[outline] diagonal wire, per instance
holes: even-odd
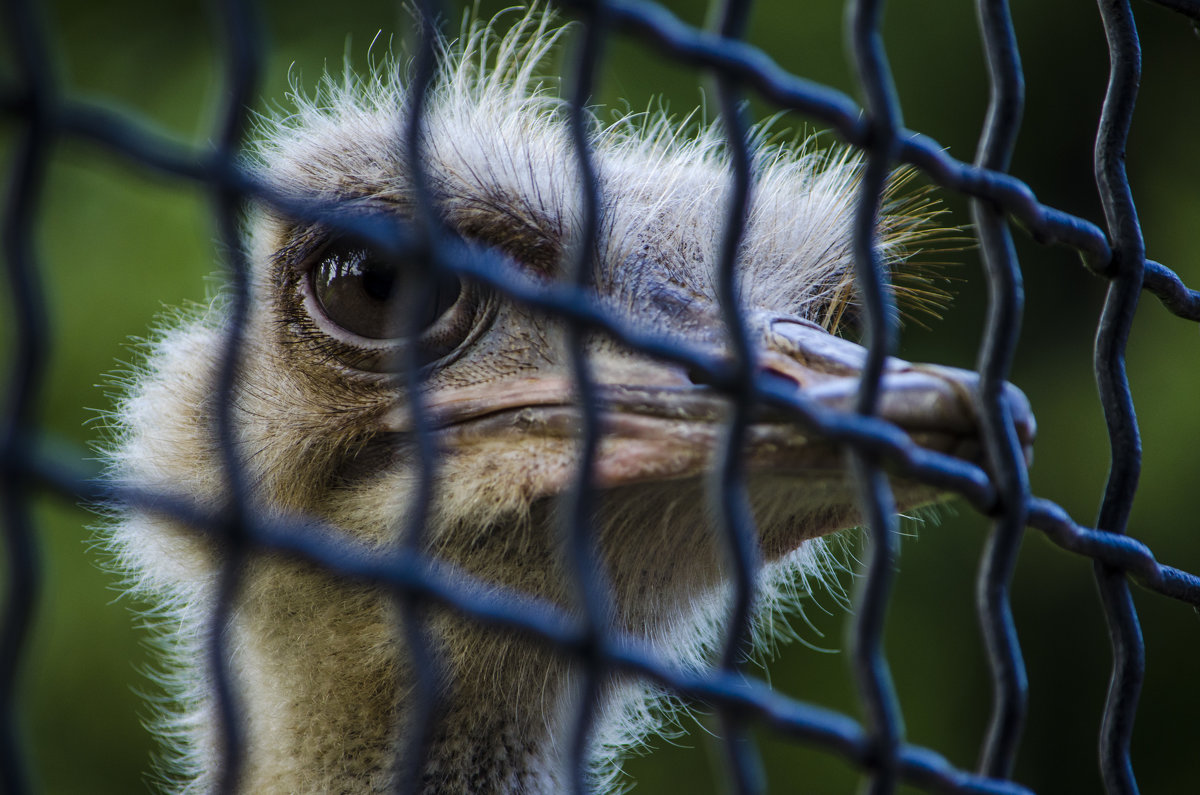
[[[986,198],[1002,207],[1040,243],[1065,245],[1077,249],[1090,269],[1099,276],[1108,275],[1112,255],[1104,231],[1091,222],[1040,202],[1031,187],[1007,173],[982,170],[948,155],[943,145],[923,134],[907,129],[900,131],[900,159],[923,170],[938,185],[975,198]],[[788,75],[756,49],[744,43],[725,45],[708,44],[703,33],[693,31],[660,7],[623,4],[610,0],[607,5],[613,23],[665,48],[684,47],[683,61],[727,70],[780,106],[793,109],[832,125],[847,140],[853,142],[841,125],[826,118],[831,107],[838,109],[833,118],[856,118],[861,111],[843,94],[798,78],[790,81],[774,73]],[[279,208],[305,206],[293,197],[281,196],[210,152],[183,147],[142,118],[133,123],[133,113],[79,100],[62,101],[54,110],[58,132],[81,138],[129,158],[133,166],[183,178],[238,186],[251,195],[266,198]],[[1200,291],[1189,289],[1168,266],[1148,261],[1143,287],[1156,295],[1172,313],[1189,320],[1200,320]],[[0,95],[0,114],[24,117],[24,106],[16,94]],[[581,0],[560,0],[575,5]]]
[[[73,102],[57,109],[62,134],[72,135],[126,158],[132,167],[185,180],[206,181],[233,186],[297,218],[323,223],[400,256],[416,249],[404,224],[384,226],[324,202],[285,195],[206,152],[183,149],[144,122],[135,122],[108,109]],[[898,468],[900,473],[957,494],[982,513],[994,512],[997,503],[990,479],[982,470],[966,462],[916,446],[892,425],[873,419],[851,420],[765,378],[756,377],[756,399],[786,410],[798,424],[826,438],[877,452]],[[445,241],[440,262],[456,274],[469,277],[518,302],[582,322],[650,355],[694,369],[708,383],[732,390],[727,363],[629,326],[622,317],[567,286],[531,284],[516,277],[503,254],[463,246],[452,240]],[[1130,538],[1106,536],[1074,522],[1058,505],[1039,497],[1030,506],[1030,523],[1062,548],[1102,560],[1132,572],[1146,588],[1200,606],[1200,579],[1184,571],[1159,564],[1146,546]],[[1174,272],[1157,262],[1147,264],[1147,289],[1167,297],[1171,310],[1190,320],[1200,308],[1200,294],[1186,287]]]
[[[1020,72],[1007,11],[999,0],[983,0],[981,12],[996,93],[976,165],[956,161],[930,139],[902,128],[879,37],[880,3],[856,3],[851,28],[868,114],[840,93],[789,74],[739,38],[741,24],[728,15],[718,34],[687,28],[658,5],[623,1],[574,3],[660,45],[674,57],[717,72],[737,184],[748,190],[749,171],[736,90],[744,87],[823,120],[870,153],[857,215],[857,267],[867,312],[872,374],[864,379],[858,417],[830,411],[752,371],[749,347],[735,341],[743,320],[735,310],[726,321],[740,354],[732,366],[635,330],[588,298],[584,277],[592,246],[583,244],[574,284],[533,286],[521,282],[502,258],[459,249],[453,241],[374,225],[324,204],[274,194],[235,165],[257,79],[261,42],[247,5],[229,0],[220,7],[226,33],[228,95],[215,150],[182,149],[121,114],[53,96],[46,50],[29,3],[6,4],[23,83],[0,86],[0,114],[23,122],[4,210],[4,249],[17,313],[18,345],[1,454],[10,577],[0,661],[1,774],[8,790],[21,792],[26,780],[15,732],[15,677],[37,590],[26,482],[35,482],[63,494],[136,506],[177,517],[222,542],[227,553],[209,653],[216,678],[225,762],[219,789],[233,791],[240,774],[242,735],[227,665],[227,631],[242,555],[258,545],[385,587],[541,638],[580,662],[590,682],[573,741],[572,785],[582,790],[587,736],[602,675],[613,670],[636,674],[717,707],[740,725],[751,718],[871,772],[875,791],[889,791],[899,780],[937,792],[1023,792],[1007,781],[1019,734],[1024,675],[1007,605],[1007,587],[1024,519],[1062,548],[1093,558],[1114,643],[1114,676],[1102,732],[1102,767],[1110,792],[1136,792],[1128,746],[1142,673],[1142,644],[1126,576],[1161,594],[1200,605],[1200,577],[1159,563],[1146,545],[1124,535],[1137,480],[1141,450],[1124,365],[1124,346],[1140,290],[1148,289],[1179,317],[1200,320],[1200,296],[1166,266],[1147,261],[1122,159],[1138,81],[1136,29],[1127,3],[1100,2],[1114,66],[1097,141],[1097,175],[1109,231],[1040,203],[1028,186],[1005,172],[1016,125],[1013,94]],[[431,251],[435,267],[474,277],[513,298],[569,318],[577,383],[585,409],[584,451],[595,448],[594,397],[582,351],[585,330],[603,330],[631,346],[690,366],[736,399],[730,439],[745,431],[736,406],[760,401],[784,409],[800,425],[852,449],[875,542],[855,645],[867,715],[866,727],[835,713],[785,698],[733,669],[754,566],[739,564],[735,614],[721,669],[704,676],[673,670],[629,640],[602,632],[606,610],[589,529],[588,464],[581,468],[568,543],[582,592],[586,622],[508,594],[483,596],[463,573],[437,567],[409,546],[384,559],[333,542],[308,528],[272,524],[246,514],[246,482],[237,459],[230,405],[248,298],[236,219],[245,197],[261,198],[298,216],[328,220],[332,228],[362,230],[389,252]],[[33,453],[32,410],[48,337],[30,238],[47,151],[64,134],[94,141],[144,167],[197,181],[212,191],[236,296],[221,371],[216,428],[230,488],[229,510],[218,515],[91,481]],[[872,416],[883,358],[893,346],[886,277],[873,251],[875,217],[887,170],[898,160],[916,164],[940,184],[972,196],[991,287],[987,340],[980,356],[982,417],[992,472],[918,448],[895,427]],[[996,683],[996,702],[979,776],[958,770],[931,751],[906,744],[881,649],[893,560],[890,495],[876,465],[886,459],[905,475],[963,494],[979,510],[1000,514],[980,573],[981,615]],[[1020,314],[1020,282],[1004,216],[1019,219],[1040,242],[1064,242],[1083,253],[1092,272],[1113,279],[1097,338],[1096,370],[1113,445],[1113,464],[1096,528],[1082,527],[1051,501],[1031,497],[1003,396]],[[599,56],[600,24],[591,16],[571,110],[584,184],[585,242],[593,239],[599,211],[595,178],[588,161],[583,111]],[[739,524],[737,456],[725,453],[722,503],[735,549],[753,535],[749,522]],[[732,296],[733,267],[747,193],[734,190],[720,276]],[[742,792],[758,787],[745,759],[733,765]],[[1196,20],[1198,6],[1188,0],[1158,0]],[[420,165],[419,134],[409,132],[410,161]],[[424,512],[415,510],[412,531],[420,533]],[[432,479],[432,453],[421,471]],[[418,674],[435,670],[433,663],[419,663]]]

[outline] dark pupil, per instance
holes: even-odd
[[[378,263],[367,261],[360,265],[359,275],[362,290],[367,296],[376,301],[385,303],[391,299],[396,283],[396,270]]]
[[[400,309],[397,305],[409,289],[417,289],[416,278],[410,287],[406,277],[415,276],[401,265],[383,259],[366,249],[336,243],[326,251],[312,273],[313,290],[322,310],[330,320],[353,334],[372,339],[393,339],[408,333],[408,327],[398,315]],[[434,297],[421,308],[420,327],[424,329],[434,324],[458,299],[460,288],[457,280],[439,280],[433,287]]]

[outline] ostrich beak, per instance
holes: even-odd
[[[720,447],[729,399],[709,387],[696,384],[679,366],[596,354],[590,357],[601,408],[601,437],[594,473],[597,487],[608,488],[695,477],[709,470]],[[580,436],[581,420],[573,379],[555,374],[437,390],[426,395],[426,412],[448,449],[460,450],[514,438],[573,441]],[[984,465],[979,431],[978,378],[975,372],[888,358],[882,380],[878,415],[907,433],[918,445]],[[760,370],[791,382],[806,398],[830,409],[853,413],[867,349],[831,334],[813,323],[788,317],[768,319],[756,361]],[[839,445],[801,428],[782,411],[759,410],[747,432],[745,455],[750,472],[844,479],[842,452]],[[1017,388],[1007,384],[1005,396],[1028,461],[1036,428],[1027,398]],[[412,419],[406,407],[398,407],[384,418],[384,430],[404,434],[412,431]],[[546,485],[547,494],[559,487]]]
[[[914,364],[893,357],[886,360],[880,393],[878,416],[900,427],[921,444],[973,461],[983,457],[979,441],[979,376],[976,372],[932,364]],[[833,410],[855,412],[861,374],[866,363],[867,351],[861,346],[831,334],[813,323],[786,318],[770,321],[767,348],[760,356],[759,368],[795,383],[805,396]],[[1037,428],[1028,399],[1015,385],[1005,383],[1004,394],[1027,464],[1032,463],[1032,447]]]

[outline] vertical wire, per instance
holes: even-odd
[[[20,674],[41,586],[39,559],[29,501],[30,494],[27,478],[33,453],[36,408],[43,383],[50,333],[45,298],[38,272],[33,238],[37,210],[54,136],[50,114],[54,100],[50,58],[37,12],[30,3],[11,1],[4,8],[22,84],[23,125],[12,150],[11,173],[3,205],[3,252],[14,322],[14,353],[5,397],[7,422],[0,432],[0,494],[7,569],[0,644],[0,786],[7,794],[28,792],[32,783],[21,741],[18,704]]]
[[[1124,164],[1125,148],[1141,75],[1141,49],[1130,4],[1121,0],[1098,0],[1110,54],[1110,74],[1095,145],[1095,175],[1113,248],[1112,275],[1095,342],[1094,367],[1111,445],[1110,470],[1097,521],[1099,530],[1124,534],[1141,469],[1141,442],[1125,366],[1125,351],[1146,267],[1144,242]],[[1138,790],[1130,757],[1132,732],[1144,674],[1144,648],[1139,621],[1124,571],[1096,562],[1094,567],[1113,649],[1113,667],[1100,734],[1100,763],[1103,781],[1109,793],[1135,794]]]
[[[883,0],[852,0],[846,5],[848,39],[857,76],[865,95],[864,107],[868,117],[868,154],[854,216],[852,244],[857,288],[864,307],[864,336],[868,347],[855,410],[864,416],[877,412],[883,369],[895,343],[894,308],[888,277],[875,244],[881,199],[898,147],[896,132],[900,125],[900,112],[879,30],[883,11]],[[897,778],[899,745],[904,734],[900,709],[883,646],[883,634],[898,554],[895,499],[875,455],[853,449],[849,455],[870,544],[868,568],[860,589],[853,629],[853,663],[871,746],[869,791],[875,795],[894,792]]]
[[[984,338],[978,358],[980,415],[984,441],[1004,513],[994,521],[981,562],[977,585],[977,607],[993,682],[993,706],[978,765],[979,773],[997,778],[1009,776],[1014,762],[1026,715],[1027,677],[1010,605],[1009,588],[1025,526],[1029,484],[1021,447],[1006,398],[1006,384],[1015,356],[1024,305],[1023,283],[1011,235],[1002,210],[988,201],[972,200],[971,214],[980,243],[989,292]],[[986,119],[977,150],[975,166],[997,171],[1007,171],[1023,113],[1024,79],[1007,0],[978,0],[977,11],[987,59],[990,94]]]
[[[752,387],[756,361],[749,339],[737,283],[738,253],[749,213],[752,176],[746,112],[740,100],[737,82],[728,73],[718,72],[716,80],[720,111],[732,167],[730,186],[715,278],[718,299],[733,358],[733,377],[737,387],[731,396],[731,412],[716,471],[722,533],[734,574],[734,592],[719,664],[723,670],[736,670],[750,636],[755,587],[761,562],[761,554],[747,492],[743,450],[754,405]],[[766,788],[760,758],[742,719],[725,709],[720,713],[725,737],[724,748],[738,793],[758,793]],[[724,39],[737,39],[743,37],[751,7],[751,0],[722,0],[718,30]]]
[[[229,307],[229,326],[222,347],[215,388],[215,429],[222,467],[229,495],[218,534],[224,556],[216,587],[216,601],[209,628],[208,662],[216,695],[216,729],[220,736],[221,760],[215,778],[217,792],[234,793],[238,788],[245,756],[245,729],[229,663],[232,616],[252,532],[248,512],[250,489],[236,444],[234,401],[250,303],[250,274],[239,232],[239,218],[244,200],[239,190],[217,182],[211,188],[218,233],[226,251],[226,265],[234,295]],[[232,168],[246,135],[251,104],[257,94],[262,64],[263,37],[250,3],[240,0],[222,0],[216,9],[227,45],[225,65],[228,94],[222,108],[214,158],[223,168]]]
[[[1115,266],[1121,275],[1112,284],[1097,340],[1097,376],[1100,383],[1107,417],[1111,401],[1118,419],[1110,422],[1114,447],[1113,466],[1100,515],[1099,526],[1104,530],[1121,531],[1125,525],[1137,479],[1137,460],[1132,463],[1132,480],[1130,462],[1125,459],[1131,450],[1140,456],[1140,444],[1137,440],[1137,429],[1133,414],[1123,362],[1123,349],[1138,290],[1130,284],[1140,284],[1140,278],[1135,282],[1126,269],[1130,268],[1129,255],[1131,249],[1118,247],[1118,254],[1114,259]],[[23,179],[22,175],[38,166],[38,158],[32,157],[17,160],[24,168],[15,170],[4,212],[6,257],[12,282],[18,283],[12,274],[18,272],[31,278],[35,275],[33,268],[26,265],[34,260],[29,250],[28,233],[32,225],[31,218],[37,190],[40,186],[40,178]],[[1123,132],[1109,140],[1109,147],[1102,156],[1103,140],[1097,140],[1097,158],[1098,170],[1103,163],[1105,171],[1096,175],[1101,184],[1101,192],[1106,196],[1105,209],[1109,215],[1110,229],[1121,229],[1120,234],[1114,236],[1118,243],[1131,240],[1127,223],[1132,218],[1132,234],[1137,236],[1137,246],[1141,247],[1141,238],[1131,200],[1123,207],[1124,196],[1117,195],[1129,193],[1121,162],[1124,137]],[[1117,657],[1134,653],[1140,657],[1140,630],[1135,647],[1126,636],[1131,616],[1132,626],[1136,631],[1137,618],[1130,600],[1126,580],[1121,572],[1097,564],[1097,573],[1106,607],[1117,624],[1113,629],[1114,652]],[[1117,786],[1110,782],[1109,771],[1105,772],[1106,785],[1113,791],[1136,791],[1128,758],[1128,743],[1137,697],[1136,689],[1131,700],[1123,688],[1115,696],[1110,692],[1110,711],[1105,711],[1105,743],[1111,730],[1116,732],[1117,750],[1120,756],[1115,758],[1119,763],[1114,780]],[[12,432],[5,435],[2,451],[6,491],[12,477],[10,468],[20,469],[22,464],[28,460],[28,449],[22,446],[26,440]],[[222,235],[228,240],[236,240],[236,213],[233,209],[240,198],[234,191],[219,199],[219,206],[222,212]],[[228,355],[222,359],[223,366],[227,365],[231,373],[228,388],[233,391],[233,377],[238,349],[233,330],[240,334],[244,323],[235,310],[232,321]],[[231,441],[221,438],[222,452],[230,457],[227,466],[231,482],[231,489],[244,489],[246,484],[238,475],[236,453]],[[238,273],[244,277],[235,299],[245,298],[244,259],[237,245],[231,245],[230,259],[237,259],[240,265],[231,264],[235,285]],[[0,666],[6,665],[9,653],[16,654],[19,646],[8,645],[9,618],[6,613],[4,644],[0,649]],[[20,396],[32,393],[27,389],[39,379],[33,376],[23,379],[13,378],[13,394]],[[24,136],[16,150],[19,157],[32,151],[42,154],[41,163],[44,167],[45,146],[39,146],[35,136],[28,149],[22,148],[26,140]],[[229,572],[232,579],[229,593],[222,602],[227,613],[236,584],[237,570],[236,566],[227,566],[222,573]],[[7,778],[14,769],[8,765],[7,748],[0,748],[0,761],[5,763],[0,778],[7,784]],[[44,336],[27,339],[18,335],[22,345],[33,351],[43,344]],[[1125,674],[1117,675],[1123,664],[1118,660],[1114,668],[1114,687],[1125,680]],[[25,248],[13,247],[13,231],[26,238]],[[15,605],[27,612],[32,601],[21,603],[11,599],[5,606],[10,609]],[[1132,112],[1132,100],[1128,100],[1123,121],[1127,130],[1129,116]],[[18,310],[26,309],[22,294],[14,289]],[[4,686],[5,680],[0,676],[0,699],[6,698],[10,688]],[[36,315],[44,305],[39,301],[33,301],[30,311]],[[1139,251],[1133,265],[1140,269],[1145,251]],[[1132,33],[1134,50],[1136,53],[1136,34],[1130,17],[1128,31]],[[222,153],[227,155],[238,139],[235,135],[232,144],[223,144]],[[1101,127],[1101,139],[1113,130],[1103,121]],[[37,281],[30,281],[26,288],[30,294],[36,294]],[[231,520],[231,528],[237,533],[242,516]],[[33,369],[41,369],[42,357],[33,357]],[[218,405],[225,411],[229,411],[228,400],[221,399]],[[1104,0],[1100,1],[1106,14],[1109,8],[1116,8],[1116,4],[1110,5]],[[1114,182],[1109,170],[1114,164],[1119,175]],[[1126,41],[1121,44],[1121,51],[1125,56],[1130,52]],[[1123,89],[1136,91],[1136,80],[1130,85],[1124,85]],[[8,704],[4,704],[0,716],[8,717]],[[1141,662],[1136,662],[1136,673],[1140,681]],[[23,224],[18,222],[18,213],[29,219]],[[232,698],[227,693],[224,704],[232,706]],[[222,426],[228,432],[232,430],[232,422],[226,419],[229,424]],[[217,655],[220,665],[224,666],[224,655]],[[31,122],[41,118],[35,113],[31,113]],[[1129,431],[1132,431],[1133,449],[1130,445]],[[225,631],[223,622],[217,622],[222,628],[218,633]],[[236,112],[237,106],[231,103],[230,109]],[[580,360],[586,369],[586,360],[581,356]],[[19,321],[19,327],[25,327],[25,321]],[[582,156],[586,161],[586,152],[580,150]],[[231,709],[230,714],[236,717],[236,710]],[[19,186],[28,192],[20,194]],[[1109,591],[1116,591],[1117,597],[1113,597]],[[586,477],[581,476],[581,481],[586,485]],[[1128,783],[1121,778],[1128,774]],[[1115,28],[1119,28],[1125,23],[1121,21]],[[20,256],[13,255],[14,250],[20,252]],[[1003,753],[997,752],[997,757],[1004,757]],[[1117,70],[1114,56],[1114,75]],[[1128,293],[1131,289],[1133,293],[1132,300]],[[9,417],[19,416],[15,411]],[[985,257],[988,246],[984,243]],[[36,93],[30,101],[36,101]],[[1105,108],[1107,114],[1109,107],[1107,102]],[[1118,118],[1115,127],[1122,122]],[[0,674],[8,670],[0,668]],[[1116,197],[1110,202],[1108,196]],[[872,156],[877,151],[872,147]],[[236,721],[231,726],[236,730]],[[873,354],[876,346],[871,345]],[[986,369],[981,363],[981,371]]]
[[[421,353],[416,342],[421,332],[417,306],[431,297],[441,250],[438,245],[440,227],[424,160],[424,125],[428,94],[437,71],[438,5],[434,0],[417,0],[419,43],[412,67],[403,132],[405,157],[415,199],[414,229],[419,241],[418,249],[428,265],[421,289],[404,301],[402,309],[410,312],[406,332],[409,340],[400,364],[404,372],[405,389],[413,422],[413,440],[417,451],[418,475],[415,492],[409,504],[403,538],[399,540],[401,552],[422,556],[435,476],[436,452],[424,399]],[[441,663],[434,653],[424,620],[424,606],[414,591],[396,593],[403,628],[405,645],[414,679],[407,691],[412,696],[399,716],[404,742],[398,751],[396,791],[416,793],[421,789],[425,756],[434,734],[438,701],[442,686]]]
[[[231,621],[251,531],[248,525],[249,486],[237,447],[234,409],[240,356],[243,346],[249,308],[249,267],[239,234],[239,220],[244,198],[239,191],[223,183],[214,183],[212,197],[219,236],[225,246],[227,271],[233,291],[227,333],[223,342],[215,390],[215,429],[228,497],[218,535],[224,556],[216,588],[216,600],[209,629],[208,659],[216,698],[216,723],[222,757],[215,777],[217,792],[236,792],[243,768],[245,731],[230,666],[230,639]],[[261,71],[262,38],[249,3],[238,0],[223,0],[216,6],[226,43],[225,69],[228,93],[221,112],[214,162],[227,169],[233,168],[247,131],[250,105],[256,95]]]
[[[567,755],[570,791],[580,795],[587,791],[588,748],[605,671],[600,659],[611,622],[610,592],[595,544],[593,472],[599,440],[599,402],[586,354],[586,331],[576,319],[567,319],[567,342],[574,384],[578,394],[582,420],[578,468],[568,496],[567,510],[566,549],[568,570],[576,586],[576,596],[583,610],[588,649],[582,661],[583,678],[581,698]],[[590,285],[602,209],[598,176],[591,158],[586,105],[592,94],[608,24],[606,4],[601,0],[588,7],[583,17],[583,39],[576,47],[572,93],[569,103],[568,121],[580,182],[581,224],[566,278],[580,291]]]

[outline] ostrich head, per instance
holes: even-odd
[[[376,252],[362,242],[263,205],[249,219],[250,312],[232,409],[235,443],[256,510],[265,515],[315,517],[337,537],[384,550],[398,541],[420,480],[407,385],[396,366],[414,351],[425,361],[421,390],[438,464],[423,540],[426,552],[492,586],[576,610],[557,514],[578,468],[580,420],[563,322],[465,279],[441,278],[413,318],[398,308],[422,284],[421,265]],[[248,792],[384,791],[393,787],[416,682],[399,611],[388,595],[270,555],[251,553],[231,618],[230,664],[248,738],[241,786]],[[722,539],[716,530],[705,480],[719,453],[728,400],[678,366],[637,353],[600,332],[584,340],[600,403],[602,434],[595,460],[597,557],[611,590],[613,622],[683,668],[706,666],[728,595]],[[559,34],[534,14],[507,36],[476,27],[449,49],[427,108],[423,163],[443,231],[468,248],[490,249],[518,277],[536,285],[562,279],[582,228],[577,164],[560,103],[537,88],[532,74]],[[731,355],[713,282],[729,180],[719,130],[682,135],[664,118],[595,126],[591,140],[601,199],[600,228],[588,275],[596,301],[629,324],[715,357]],[[854,305],[849,241],[858,163],[844,154],[761,144],[740,263],[740,294],[758,366],[829,406],[851,408],[865,351],[831,333]],[[425,792],[554,792],[562,788],[565,744],[576,703],[572,666],[546,648],[447,612],[428,610],[425,624],[443,676],[420,782]],[[299,100],[295,115],[265,124],[256,168],[279,191],[397,220],[414,214],[414,188],[402,145],[406,89],[390,77],[328,84],[318,101]],[[120,411],[120,437],[112,453],[115,477],[220,510],[228,497],[215,430],[214,393],[230,308],[220,298],[163,331]],[[206,791],[217,763],[210,674],[202,653],[223,551],[169,518],[130,510],[112,528],[112,545],[135,587],[161,609],[170,646],[167,680],[177,697],[163,728],[176,741],[178,781],[189,791]],[[744,454],[763,559],[763,588],[812,574],[822,561],[820,537],[856,524],[855,491],[836,445],[763,413],[751,426]],[[978,450],[970,373],[889,362],[881,412],[923,444],[944,452]],[[612,680],[603,692],[592,754],[598,767],[648,728],[652,697],[638,682]],[[929,240],[928,205],[893,190],[878,233],[883,254],[903,276],[905,257]],[[896,481],[901,510],[936,498],[930,487]],[[1033,426],[1015,389],[1011,397],[1027,442]]]

